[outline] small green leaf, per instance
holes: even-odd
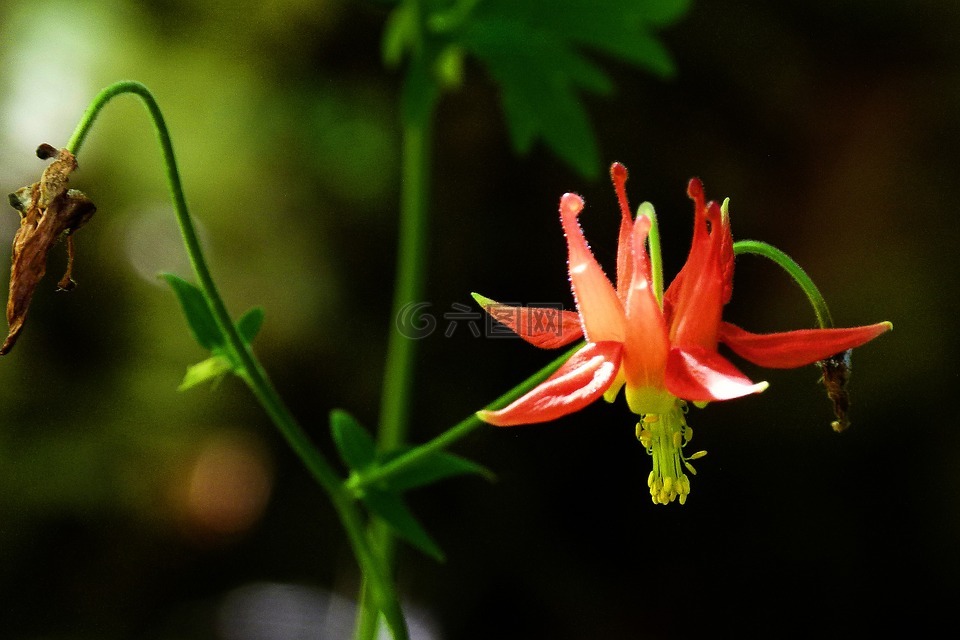
[[[333,439],[342,460],[352,470],[360,470],[366,468],[374,462],[376,457],[376,445],[369,433],[346,411],[336,409],[330,412],[330,426]]]
[[[406,466],[386,481],[389,490],[400,493],[411,489],[428,485],[452,476],[468,474],[479,474],[492,481],[495,477],[493,473],[483,466],[465,458],[442,451],[438,451]]]
[[[242,339],[248,344],[252,343],[261,328],[264,318],[264,310],[260,307],[254,307],[247,311],[237,320],[236,325],[238,331]]]
[[[163,272],[162,276],[172,288],[182,308],[194,339],[204,348],[212,350],[225,344],[225,340],[215,320],[205,297],[200,289],[175,275]]]
[[[387,68],[396,68],[401,61],[406,50],[414,45],[417,35],[416,15],[411,9],[410,3],[405,3],[396,7],[389,15],[386,22],[381,47],[381,51],[384,64]]]
[[[442,551],[418,521],[406,505],[401,496],[393,493],[374,489],[368,489],[361,499],[371,512],[381,518],[401,537],[431,557],[442,562],[444,558]]]
[[[189,367],[181,383],[177,390],[183,391],[191,388],[209,380],[219,380],[234,367],[230,363],[224,356],[216,355]]]
[[[437,58],[434,64],[434,74],[439,84],[446,90],[457,89],[462,85],[464,72],[464,52],[462,48],[457,46],[450,46],[443,49]]]

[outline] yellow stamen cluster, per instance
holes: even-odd
[[[685,403],[679,402],[672,410],[661,414],[645,414],[636,426],[636,436],[653,460],[653,469],[650,473],[648,480],[652,501],[656,504],[668,504],[679,497],[680,504],[684,504],[690,492],[690,481],[684,469],[695,475],[696,471],[689,461],[706,456],[706,451],[699,451],[689,456],[685,456],[682,450],[692,439],[692,430],[685,422]]]

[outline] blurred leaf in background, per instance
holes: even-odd
[[[408,48],[413,58],[407,77],[407,109],[422,109],[431,90],[462,83],[463,54],[467,53],[478,59],[499,86],[501,103],[514,149],[526,155],[535,141],[541,140],[569,165],[586,177],[596,178],[603,168],[596,139],[581,92],[609,95],[616,89],[612,80],[587,52],[598,52],[666,78],[676,72],[670,55],[653,33],[678,21],[689,8],[687,0],[531,0],[519,3],[513,0],[435,0],[423,3],[401,2],[388,20],[384,43],[384,57],[388,64],[397,64]],[[440,87],[434,87],[426,78],[431,71]]]

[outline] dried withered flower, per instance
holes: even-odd
[[[831,424],[832,429],[839,433],[851,426],[848,414],[850,406],[849,394],[847,387],[851,372],[851,360],[852,350],[847,350],[825,359],[819,362],[822,372],[821,380],[826,388],[829,399],[832,401],[836,418]]]
[[[37,156],[44,160],[53,158],[53,162],[43,171],[40,181],[20,189],[9,195],[10,204],[20,213],[20,226],[14,237],[7,314],[9,333],[0,350],[0,356],[8,353],[13,347],[21,331],[36,286],[45,274],[47,254],[61,236],[65,234],[67,239],[68,261],[66,271],[58,284],[60,290],[70,290],[75,284],[71,277],[74,254],[72,233],[85,224],[96,211],[95,204],[81,192],[67,187],[70,173],[77,169],[77,162],[73,154],[66,149],[58,150],[48,144],[41,144],[37,150]]]

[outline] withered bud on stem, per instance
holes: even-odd
[[[836,420],[831,423],[833,430],[839,433],[847,429],[850,425],[848,414],[850,406],[849,393],[847,387],[851,373],[851,360],[852,350],[847,350],[819,362],[822,372],[821,380],[826,388],[829,399],[832,401]]]
[[[20,189],[9,195],[10,204],[20,213],[20,226],[13,239],[12,260],[7,311],[8,335],[0,350],[0,356],[8,353],[13,347],[21,331],[35,289],[45,273],[47,253],[63,234],[67,237],[68,262],[66,272],[57,287],[62,290],[70,290],[75,284],[71,278],[74,254],[72,233],[88,222],[97,208],[82,192],[67,188],[69,176],[78,166],[74,155],[66,149],[58,150],[48,144],[40,144],[36,155],[43,160],[53,158],[53,162],[43,171],[40,181]]]

